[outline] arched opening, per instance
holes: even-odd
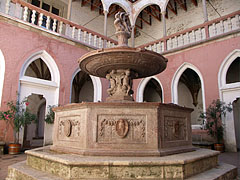
[[[5,69],[5,62],[3,54],[1,50],[0,51],[0,107],[1,105],[2,97],[3,85],[4,81]]]
[[[51,80],[51,74],[49,70],[49,69],[44,61],[40,58],[38,58],[38,59],[34,61],[30,64],[26,70],[24,75],[27,76],[41,79],[46,80],[52,81]]]
[[[234,83],[239,82],[240,82],[240,57],[237,57],[231,64],[228,69],[226,77],[226,84]]]
[[[35,99],[33,100],[40,103],[40,101],[36,99],[44,99],[42,103],[47,107],[50,105],[58,105],[59,96],[60,74],[57,66],[53,58],[45,51],[39,51],[28,58],[23,65],[20,73],[19,84],[19,95],[18,99],[20,102],[27,97]],[[53,124],[47,124],[43,121],[39,121],[38,127],[39,129],[36,135],[36,126],[33,131],[26,130],[24,136],[24,130],[20,131],[20,144],[24,142],[26,137],[27,143],[25,141],[25,145],[30,147],[33,146],[40,146],[33,144],[36,143],[30,140],[36,137],[41,138],[43,132],[44,132],[43,139],[43,145],[47,145],[52,144],[52,138]],[[40,104],[37,107],[35,102],[36,109],[34,107],[34,113],[39,116],[43,117],[43,109],[45,108],[40,109]],[[44,123],[44,127],[42,126]]]
[[[240,98],[237,98],[233,103],[233,112],[234,120],[235,132],[236,138],[237,150],[240,151]]]
[[[192,125],[196,125],[201,123],[198,121],[199,117],[201,111],[203,111],[203,107],[201,87],[201,81],[197,73],[191,69],[189,68],[187,68],[182,74],[179,80],[178,85],[178,103],[179,105],[191,108],[195,109],[194,110],[191,114],[191,117]]]
[[[27,102],[28,100],[29,104],[27,107],[30,113],[35,114],[37,118],[36,122],[32,122],[31,124],[24,127],[23,147],[25,149],[27,149],[39,147],[43,146],[44,132],[44,128],[45,120],[44,122],[45,117],[46,101],[46,99],[42,96],[44,95],[36,94],[31,94],[31,95],[27,97]]]
[[[162,102],[162,91],[161,87],[157,81],[155,79],[151,78],[148,82],[146,86],[145,87],[143,95],[143,101],[148,102]]]
[[[86,73],[82,71],[79,71],[75,76],[72,82],[71,102],[71,103],[88,102],[93,102],[94,100],[94,89],[92,80],[90,76]]]
[[[239,64],[240,58],[240,49],[236,49],[227,56],[223,61],[219,70],[218,77],[218,81],[221,101],[225,102],[226,103],[233,103],[233,111],[227,113],[224,121],[225,127],[225,138],[224,136],[226,150],[229,151],[236,152],[239,147],[239,134],[239,116],[237,112],[239,106],[240,90],[240,86],[239,75],[240,68]]]

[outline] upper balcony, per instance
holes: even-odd
[[[85,27],[42,9],[35,6],[22,0],[1,0],[0,5],[0,15],[14,20],[29,26],[45,31],[53,35],[60,36],[81,44],[88,46],[94,49],[109,47],[114,47],[118,42],[104,35],[102,35],[96,28],[96,32]],[[169,35],[162,36],[162,38],[153,41],[146,44],[146,42],[139,44],[138,42],[138,47],[147,49],[152,50],[158,53],[164,54],[170,52],[193,46],[216,39],[224,37],[230,34],[236,33],[240,31],[240,10],[229,14],[186,29],[177,32]],[[143,22],[144,18],[140,18]]]

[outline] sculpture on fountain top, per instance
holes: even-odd
[[[124,12],[118,12],[115,16],[115,18],[114,25],[116,29],[116,33],[115,33],[118,39],[118,46],[128,46],[128,40],[131,36],[131,32],[132,30],[128,16],[128,14]]]

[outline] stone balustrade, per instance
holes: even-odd
[[[1,12],[19,19],[23,21],[39,27],[54,33],[56,33],[66,37],[82,43],[95,48],[112,47],[116,46],[118,42],[114,40],[84,27],[74,23],[68,20],[61,17],[39,8],[22,0],[1,0],[0,7],[0,12]]]
[[[167,51],[172,50],[179,48],[187,47],[194,44],[198,43],[227,34],[240,30],[240,11],[238,11],[228,15],[209,21],[202,24],[176,33],[162,38],[158,40],[139,46],[141,48],[146,48],[146,49],[154,51],[158,53],[162,53]]]

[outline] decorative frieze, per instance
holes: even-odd
[[[97,131],[97,142],[100,143],[114,143],[112,144],[121,143],[146,143],[146,117],[143,115],[134,115],[136,116],[128,115],[124,116],[120,115],[99,115],[97,120],[98,124]]]
[[[58,139],[61,140],[77,140],[80,136],[81,129],[80,124],[80,120],[81,116],[73,116],[69,117],[63,117],[59,119],[58,128]]]
[[[187,119],[182,117],[177,117],[165,116],[164,119],[164,141],[178,141],[183,140],[183,141],[187,140]]]

